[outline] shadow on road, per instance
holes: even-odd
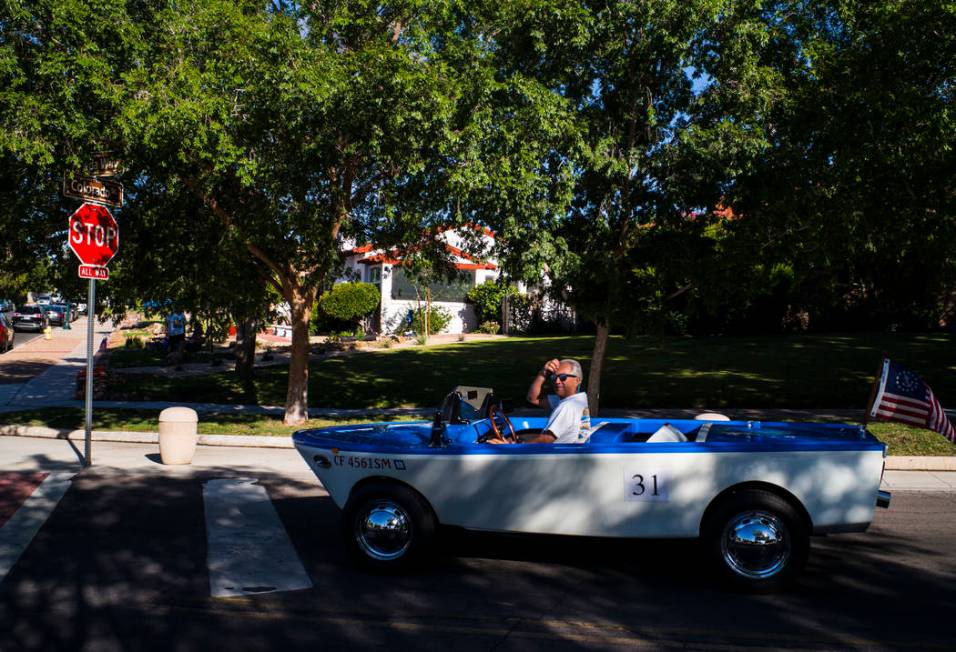
[[[913,519],[953,513],[954,497],[919,494],[895,495],[895,509],[881,514],[870,533],[815,539],[810,563],[803,577],[787,592],[759,596],[729,592],[709,579],[699,546],[693,541],[639,541],[490,535],[443,530],[443,554],[418,574],[374,576],[347,565],[338,527],[339,511],[313,479],[263,474],[255,468],[237,467],[168,474],[130,473],[98,468],[83,471],[13,571],[0,586],[0,649],[156,649],[166,650],[327,648],[460,649],[601,649],[614,646],[833,648],[948,648],[952,641],[949,623],[939,615],[954,612],[952,544],[953,525],[940,518],[926,531],[911,530]],[[257,477],[266,488],[315,587],[311,590],[224,599],[210,598],[201,481],[216,477]]]

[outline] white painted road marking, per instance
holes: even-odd
[[[71,480],[75,472],[51,472],[0,529],[0,583],[6,577],[71,485]]]
[[[206,482],[203,489],[207,538],[207,559],[211,596],[226,597],[312,588],[312,583],[291,543],[265,488],[255,484],[256,480],[244,479],[219,479]]]

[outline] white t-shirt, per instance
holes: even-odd
[[[589,432],[582,431],[582,422],[590,423],[590,418],[586,393],[580,392],[561,400],[556,394],[549,394],[547,398],[552,410],[545,429],[557,437],[554,443],[583,443],[589,437]]]

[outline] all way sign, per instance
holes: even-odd
[[[81,264],[78,269],[78,274],[80,278],[83,278],[99,280],[107,280],[109,277],[109,272],[107,267],[94,265],[87,265]]]

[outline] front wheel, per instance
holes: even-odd
[[[704,543],[720,577],[738,588],[754,591],[767,591],[777,589],[793,580],[805,564],[809,553],[809,527],[791,505],[778,495],[762,490],[746,490],[733,495],[723,502],[708,519],[703,532]]]
[[[360,565],[372,570],[385,572],[404,570],[422,563],[434,546],[436,529],[436,520],[429,506],[421,496],[406,486],[397,483],[375,482],[359,488],[348,500],[342,514],[342,532],[346,549],[350,557]]]

